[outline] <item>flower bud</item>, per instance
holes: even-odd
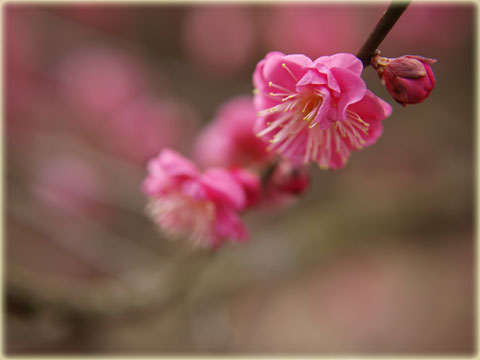
[[[263,183],[263,193],[261,207],[267,210],[274,210],[283,209],[293,204],[299,195],[303,193],[308,189],[310,182],[308,171],[308,168],[304,165],[295,165],[287,160],[282,160],[270,168],[264,176]]]
[[[285,160],[279,163],[276,167],[268,180],[266,185],[268,190],[290,195],[300,195],[308,188],[310,181],[307,168],[303,166],[294,165],[290,162]]]
[[[415,104],[420,103],[427,98],[435,86],[435,77],[430,65],[437,61],[434,59],[417,56],[406,55],[398,58],[390,58],[380,57],[379,53],[372,58],[372,64],[386,88],[395,100],[405,107],[408,104]]]

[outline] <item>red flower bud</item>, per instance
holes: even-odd
[[[269,189],[281,193],[291,195],[300,195],[308,188],[310,181],[307,168],[303,166],[297,166],[292,164],[288,161],[281,161],[275,169],[267,185]]]
[[[436,60],[419,56],[412,56],[408,55],[392,59],[383,57],[378,54],[372,58],[372,65],[373,65],[386,88],[395,100],[404,106],[407,104],[415,104],[420,103],[427,98],[435,86],[435,77],[430,65],[436,62]]]

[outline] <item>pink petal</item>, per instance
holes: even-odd
[[[261,186],[259,176],[242,168],[236,168],[231,170],[231,174],[235,177],[242,186],[245,192],[246,199],[246,203],[245,208],[247,208],[256,205],[260,201],[261,193]]]
[[[328,88],[332,90],[335,95],[335,96],[339,96],[341,92],[341,90],[336,78],[334,76],[326,65],[321,63],[316,63],[316,69],[321,73],[326,75],[327,79]]]
[[[296,84],[303,76],[308,69],[313,64],[309,58],[303,55],[289,55],[285,56],[275,55],[277,56],[272,56],[266,60],[263,72],[264,78],[267,79],[275,84],[280,84],[287,89],[294,91]],[[285,67],[282,65],[285,64]]]
[[[359,101],[364,97],[366,89],[366,85],[362,78],[355,74],[351,71],[346,69],[338,68],[334,68],[330,70],[335,77],[341,89],[341,95],[338,101],[338,106],[339,114],[342,119],[345,119],[346,113],[346,109],[349,105]]]
[[[323,64],[329,68],[338,68],[347,69],[353,72],[355,75],[360,76],[363,70],[363,65],[361,61],[355,56],[351,54],[347,53],[339,53],[331,56],[324,56],[320,57],[314,61],[315,65],[318,63]]]
[[[179,176],[194,177],[198,176],[197,168],[192,162],[176,152],[176,151],[167,148],[161,151],[157,158],[158,164],[156,165],[151,164],[154,167],[161,166],[162,170],[169,174],[171,176]],[[150,160],[149,164],[152,162]],[[150,170],[150,164],[149,167]]]
[[[182,193],[196,200],[207,200],[207,194],[201,183],[197,180],[185,180],[181,185],[181,189]]]
[[[248,236],[248,231],[244,224],[241,221],[238,215],[235,211],[228,207],[221,207],[217,209],[217,217],[214,226],[214,232],[221,238],[231,238],[240,242],[246,240]],[[216,245],[218,244],[218,239]]]
[[[312,84],[319,85],[327,84],[327,77],[326,75],[314,70],[308,70],[303,76],[297,83],[297,87],[308,85]]]
[[[286,55],[280,52],[274,51],[267,54],[266,54],[265,58],[260,61],[256,66],[256,68],[253,74],[253,83],[255,87],[263,92],[264,90],[265,92],[268,87],[268,81],[265,79],[264,74],[264,69],[266,61],[273,57],[282,57]]]
[[[350,105],[348,109],[356,113],[365,121],[369,122],[375,120],[383,120],[389,116],[392,112],[392,107],[386,102],[372,93],[370,90],[366,90],[365,95],[361,101],[355,103]]]
[[[216,202],[230,206],[238,210],[242,210],[245,206],[246,202],[245,194],[241,186],[228,171],[222,168],[210,168],[199,178],[212,199]]]

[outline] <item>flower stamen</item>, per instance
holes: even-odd
[[[295,81],[296,82],[300,81],[298,79],[288,67],[285,63],[282,63],[282,66],[289,74]]]

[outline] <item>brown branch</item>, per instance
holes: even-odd
[[[402,3],[392,2],[378,22],[374,29],[356,55],[362,62],[365,67],[370,65],[370,59],[386,36],[409,5],[411,1],[403,2]]]

